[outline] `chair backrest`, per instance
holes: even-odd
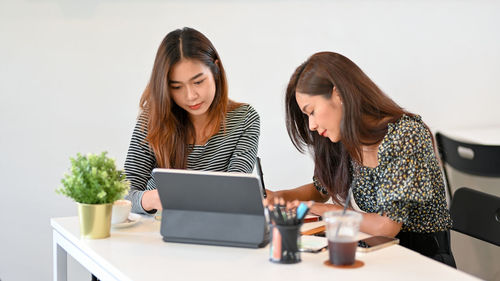
[[[456,191],[452,200],[450,211],[453,224],[452,229],[459,232],[496,245],[500,247],[500,197],[475,190],[465,187],[461,187]]]
[[[455,140],[438,132],[436,136],[437,145],[443,162],[462,172],[474,175],[489,177],[500,177],[500,146],[474,144]]]
[[[438,132],[436,135],[436,141],[441,160],[444,166],[445,163],[457,170],[461,172],[473,175],[488,177],[500,177],[500,146],[474,144],[455,140]],[[443,166],[443,170],[448,191],[450,198],[453,197],[447,171]]]

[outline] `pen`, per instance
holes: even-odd
[[[260,159],[258,156],[257,159],[256,165],[257,171],[259,176],[263,191],[263,197],[266,198],[267,196],[267,195],[264,182],[262,169],[261,166]]]
[[[284,225],[286,220],[286,219],[282,211],[282,206],[279,205],[279,199],[275,197],[274,200],[274,206],[275,216],[277,219],[277,224],[282,225]]]
[[[302,222],[305,218],[306,215],[312,206],[314,202],[312,201],[310,201],[306,203],[302,202],[299,205],[296,210],[298,220]],[[320,220],[320,217],[318,217],[318,220]]]

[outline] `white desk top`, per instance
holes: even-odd
[[[441,132],[444,134],[457,140],[472,142],[479,144],[488,145],[500,145],[500,125],[496,126],[471,128],[453,129],[447,129],[437,130],[437,132]]]
[[[328,259],[328,251],[317,254],[302,253],[302,262],[291,265],[273,263],[268,260],[270,248],[252,249],[185,244],[164,242],[159,232],[160,222],[148,217],[142,217],[140,222],[130,228],[112,229],[111,237],[106,239],[92,240],[80,239],[78,217],[51,218],[52,228],[82,251],[89,257],[100,264],[120,280],[253,280],[307,280],[311,278],[318,280],[392,280],[477,280],[476,278],[435,261],[398,245],[388,247],[371,253],[357,254],[356,258],[366,263],[363,267],[356,269],[337,269],[325,266],[323,262]]]

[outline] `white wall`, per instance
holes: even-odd
[[[228,73],[231,97],[236,100],[251,103],[261,114],[262,132],[259,152],[262,157],[267,185],[274,190],[309,182],[312,170],[311,158],[298,154],[290,143],[284,127],[283,93],[288,79],[296,66],[314,52],[328,50],[340,52],[352,59],[384,90],[404,107],[420,114],[432,128],[452,128],[472,126],[500,125],[500,32],[500,3],[492,1],[278,1],[97,1],[66,1],[62,0],[24,1],[0,0],[0,185],[2,189],[0,203],[0,280],[47,280],[51,278],[52,262],[50,217],[77,215],[75,203],[53,192],[69,164],[68,157],[80,152],[98,152],[106,150],[123,165],[141,94],[149,77],[157,47],[165,34],[176,28],[190,26],[198,29],[208,36],[217,48]],[[88,275],[75,276],[88,281]]]

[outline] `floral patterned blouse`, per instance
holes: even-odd
[[[362,166],[351,160],[351,170],[352,176],[351,190],[356,203],[362,211],[369,213],[376,213],[386,216],[395,221],[403,223],[401,231],[410,232],[427,233],[447,230],[451,228],[451,219],[447,207],[442,173],[435,154],[431,135],[418,115],[414,117],[405,115],[396,122],[388,124],[388,132],[379,146],[378,155],[378,166],[374,168]],[[318,181],[314,178],[314,184],[319,191],[326,194],[326,189],[320,185]]]

